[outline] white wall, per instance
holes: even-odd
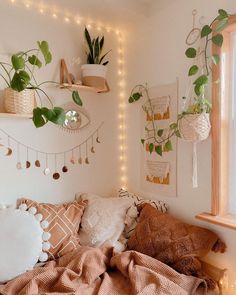
[[[235,0],[219,0],[213,1],[193,0],[189,1],[183,0],[164,0],[162,1],[156,1],[150,9],[151,13],[150,17],[135,27],[129,35],[127,48],[128,72],[130,89],[138,83],[143,83],[148,82],[150,86],[175,82],[177,76],[180,80],[180,86],[179,101],[181,104],[181,97],[184,95],[187,84],[187,71],[189,64],[185,57],[184,53],[186,49],[185,40],[188,33],[192,27],[192,10],[197,8],[198,16],[204,16],[206,24],[214,18],[219,8],[227,9],[231,14],[236,12]],[[199,224],[212,229],[217,232],[228,245],[228,252],[223,255],[219,254],[210,256],[208,260],[223,268],[228,268],[230,271],[231,280],[236,281],[236,262],[235,249],[236,235],[235,231],[230,230],[215,226],[202,222],[198,222],[193,218],[197,214],[204,211],[210,211],[211,195],[211,141],[210,139],[198,145],[198,165],[199,187],[193,190],[191,181],[192,173],[192,145],[179,140],[178,145],[178,198],[165,198],[159,195],[157,190],[155,196],[143,191],[140,185],[140,172],[142,168],[140,161],[140,154],[143,150],[140,144],[140,126],[139,122],[140,114],[140,105],[129,105],[128,110],[128,150],[129,184],[131,190],[142,193],[147,196],[162,198],[170,204],[171,211],[178,216],[190,222]]]
[[[70,134],[62,131],[54,125],[49,124],[41,129],[36,129],[31,120],[24,120],[0,119],[0,127],[21,142],[27,145],[40,150],[50,152],[58,152],[69,149],[83,141],[104,121],[104,126],[101,130],[101,144],[95,146],[96,154],[90,157],[91,165],[69,165],[70,172],[62,176],[59,181],[54,181],[51,176],[44,176],[41,169],[32,168],[20,171],[16,170],[16,148],[12,157],[7,158],[3,154],[4,149],[1,149],[0,164],[0,202],[10,203],[22,195],[28,196],[34,199],[54,202],[73,199],[75,191],[89,191],[104,195],[114,195],[118,188],[119,171],[118,162],[119,151],[118,146],[118,95],[117,52],[118,46],[116,33],[105,33],[105,50],[112,49],[109,58],[111,62],[108,66],[108,79],[112,92],[97,95],[92,93],[80,91],[84,106],[91,115],[91,125],[79,134]],[[84,58],[83,22],[80,26],[73,24],[65,24],[61,14],[57,21],[53,19],[50,14],[42,15],[33,7],[27,9],[16,1],[14,5],[9,1],[0,1],[0,26],[1,30],[0,57],[5,58],[10,53],[34,48],[37,40],[48,40],[53,54],[53,62],[44,69],[37,76],[40,81],[51,80],[59,81],[59,61],[62,57],[66,59],[68,66],[74,73],[79,74],[79,69],[71,63],[74,57]],[[60,90],[52,86],[47,89],[56,105],[61,105],[71,100],[71,94],[64,90]],[[35,162],[35,154],[30,153],[30,161]],[[45,165],[45,157],[40,155],[41,163]],[[90,29],[93,35],[98,34],[97,29]],[[25,150],[22,150],[22,161],[25,160]],[[0,136],[6,144],[6,139],[0,131]],[[54,169],[53,159],[50,159],[51,169]],[[63,155],[60,160],[59,169],[63,164]],[[0,89],[5,88],[2,80]],[[71,9],[75,15],[76,10]]]

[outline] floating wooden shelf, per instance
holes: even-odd
[[[10,118],[15,119],[13,118],[18,119],[16,118],[23,119],[32,119],[33,115],[34,114],[21,114],[5,113],[0,113],[0,118]]]
[[[104,92],[96,88],[83,85],[75,84],[63,83],[62,85],[61,83],[59,87],[62,88],[68,88],[76,90],[81,90],[90,91],[96,93],[100,93]]]

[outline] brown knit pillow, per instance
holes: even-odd
[[[50,259],[54,259],[64,255],[65,254],[76,249],[79,245],[78,231],[80,226],[81,219],[84,211],[87,205],[87,201],[75,201],[68,203],[58,204],[58,205],[46,203],[38,203],[32,200],[23,198],[17,201],[18,205],[26,204],[28,209],[33,207],[36,208],[37,212],[36,214],[41,214],[44,220],[48,221],[49,224],[47,229],[45,231],[49,232],[51,236],[49,240],[50,245],[50,249],[47,251]]]
[[[201,266],[199,259],[207,254],[210,250],[224,252],[226,247],[224,243],[220,241],[217,235],[211,231],[197,226],[189,225],[181,221],[166,213],[162,213],[157,210],[148,204],[142,205],[139,221],[132,236],[128,241],[128,248],[148,255],[162,261],[181,273],[189,275],[196,275],[200,272]]]

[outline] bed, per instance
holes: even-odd
[[[201,262],[201,277],[181,273],[169,265],[149,255],[147,255],[129,247],[133,239],[129,239],[125,251],[120,251],[116,245],[120,246],[121,240],[112,240],[115,236],[113,232],[112,235],[105,243],[93,238],[89,243],[94,242],[92,246],[85,245],[89,241],[85,238],[83,244],[57,257],[55,253],[48,251],[51,255],[51,259],[44,263],[37,263],[33,269],[27,271],[3,284],[0,285],[0,294],[5,295],[20,295],[59,294],[72,295],[119,294],[137,294],[144,295],[154,294],[197,295],[209,294],[213,295],[222,294],[222,286],[225,270],[219,269],[204,262]],[[127,212],[129,211],[128,221],[129,227],[133,227],[130,233],[129,229],[129,236],[133,237],[142,222],[142,215],[140,214],[138,222],[134,227],[130,219],[134,211],[126,209],[124,219],[127,223]],[[40,205],[35,205],[35,202],[28,203],[24,200],[31,210],[31,214],[35,214],[40,211]],[[144,208],[157,207],[162,211],[167,208],[166,204],[159,203],[149,204],[145,204]],[[102,204],[102,200],[93,196],[86,199],[91,200],[91,204],[96,200],[94,207],[99,208],[98,204]],[[140,198],[132,197],[132,201],[139,202],[143,205],[143,200]],[[117,230],[125,232],[125,226],[123,227],[116,227],[116,233]],[[104,206],[107,208],[117,202],[113,197],[109,206]],[[115,220],[116,215],[113,209],[112,214],[107,214]],[[103,226],[106,215],[106,211],[99,215],[103,216]],[[124,210],[124,205],[118,207],[116,203],[114,208],[119,207],[121,211]],[[49,208],[47,204],[43,204],[44,210]],[[93,220],[96,220],[96,227],[99,222],[93,215]],[[86,209],[90,218],[92,213]],[[86,210],[83,214],[86,218]],[[85,221],[80,224],[86,225]]]

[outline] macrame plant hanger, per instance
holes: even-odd
[[[189,140],[191,141],[193,146],[192,159],[192,187],[197,189],[198,185],[198,169],[197,148],[197,144],[200,140]],[[190,46],[194,44],[200,39],[200,35],[201,33],[200,29],[196,27],[196,19],[197,11],[196,9],[192,11],[193,21],[193,25],[192,29],[188,35],[186,39],[186,43],[189,47]],[[186,111],[188,107],[192,102],[194,93],[193,88],[193,77],[189,78],[189,83],[184,97],[183,98],[184,100],[182,108],[182,111]],[[197,55],[196,60],[199,63],[201,63],[201,58],[198,57],[201,55]],[[190,121],[189,124],[191,124]]]

